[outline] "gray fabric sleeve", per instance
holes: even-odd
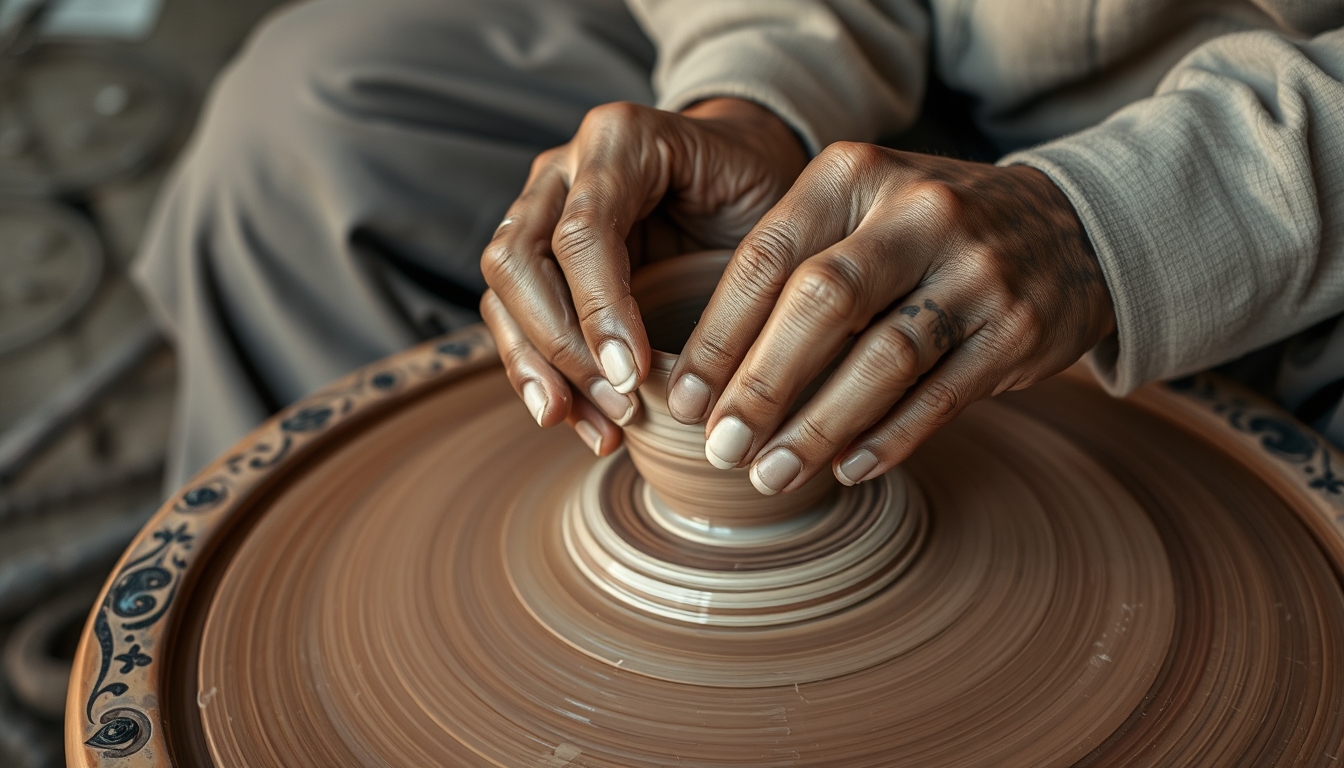
[[[658,59],[653,78],[659,107],[676,111],[704,98],[730,96],[750,100],[770,109],[797,130],[812,154],[837,140],[869,141],[907,127],[915,118],[924,90],[929,22],[927,11],[915,0],[626,0],[633,13],[657,47]]]
[[[1168,73],[1153,96],[1130,105],[1094,128],[1003,158],[1002,163],[1025,163],[1047,173],[1072,201],[1097,251],[1115,306],[1118,330],[1091,353],[1092,364],[1112,392],[1121,395],[1145,382],[1192,372],[1236,357],[1344,311],[1344,42],[1344,29],[1306,40],[1292,40],[1265,31],[1222,36],[1197,48]]]

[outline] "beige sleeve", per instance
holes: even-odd
[[[798,132],[813,154],[837,140],[871,141],[909,126],[916,116],[924,89],[929,18],[917,0],[627,0],[628,5],[658,49],[658,59],[653,78],[659,107],[676,111],[705,98],[724,96],[744,98],[771,109]]]
[[[1119,331],[1092,351],[1092,363],[1114,394],[1126,393],[1146,381],[1178,376],[1229,360],[1344,311],[1344,33],[1338,30],[1297,42],[1269,32],[1238,33],[1217,38],[1194,50],[1165,77],[1155,95],[1126,107],[1096,127],[1004,158],[1003,163],[1026,163],[1047,173],[1072,200],[1096,250],[1114,301]]]

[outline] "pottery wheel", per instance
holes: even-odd
[[[609,596],[576,570],[563,545],[564,502],[596,462],[570,434],[536,429],[499,372],[482,373],[402,411],[346,443],[281,492],[232,557],[207,612],[199,653],[200,718],[216,766],[813,764],[1043,766],[1047,765],[1306,764],[1338,748],[1342,735],[1344,603],[1336,576],[1306,530],[1265,485],[1179,430],[1079,383],[1060,380],[974,409],[931,441],[904,469],[904,481],[924,499],[928,528],[900,575],[874,596],[825,616],[773,626],[714,626],[656,616]]]
[[[466,765],[542,766],[805,765],[1031,768],[1047,766],[1336,766],[1344,750],[1344,486],[1334,449],[1266,404],[1211,378],[1146,388],[1127,400],[1109,398],[1080,370],[974,405],[885,477],[848,489],[821,475],[789,495],[761,497],[740,469],[721,473],[705,461],[703,428],[671,420],[664,395],[675,357],[656,351],[622,450],[598,460],[566,429],[539,430],[508,384],[488,336],[475,328],[363,369],[275,417],[171,499],[130,547],[94,609],[77,655],[66,720],[71,765],[243,768]],[[679,349],[727,258],[720,252],[648,266],[632,283],[656,349]]]

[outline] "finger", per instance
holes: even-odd
[[[898,403],[889,414],[855,440],[837,457],[833,469],[838,480],[846,485],[853,485],[879,476],[902,462],[933,433],[950,422],[972,402],[995,393],[1007,375],[1009,366],[996,355],[990,353],[982,333],[970,337],[958,347],[923,381]]]
[[[555,425],[568,416],[571,409],[572,395],[568,382],[533,346],[493,291],[487,291],[481,301],[480,309],[484,320],[494,337],[510,383],[540,426],[547,427]]]
[[[959,319],[960,311],[970,297],[960,297],[946,284],[922,287],[862,333],[846,357],[820,390],[765,443],[751,467],[750,478],[758,490],[767,495],[800,487],[820,471],[827,468],[843,447],[889,412],[894,404],[969,331]]]
[[[580,439],[598,456],[606,456],[615,451],[622,442],[623,432],[608,419],[594,405],[584,398],[578,397],[574,402],[566,419]]]
[[[633,224],[650,211],[668,190],[668,161],[661,157],[660,144],[649,139],[646,132],[647,111],[627,104],[610,104],[591,111],[577,137],[569,193],[550,243],[569,286],[581,330],[606,379],[618,393],[631,393],[648,373],[651,353],[639,309],[630,292],[630,261],[625,242]]]
[[[946,220],[929,212],[946,202],[931,186],[911,183],[917,177],[900,158],[901,154],[867,144],[834,143],[809,165],[797,182],[742,242],[670,377],[669,408],[675,417],[687,424],[705,418],[765,326],[792,272],[808,257],[827,248],[862,228],[882,226],[889,234],[889,241],[901,245],[899,266],[916,281],[900,283],[908,290],[928,271],[935,256],[946,244]]]
[[[670,413],[682,423],[696,423],[708,417],[715,395],[722,390],[763,328],[789,276],[803,260],[849,235],[852,204],[847,193],[836,194],[836,189],[850,189],[853,175],[834,163],[834,152],[829,148],[805,169],[793,186],[739,244],[696,327],[687,342],[669,378],[668,400]]]
[[[737,464],[752,457],[760,445],[774,433],[804,389],[822,372],[850,337],[868,325],[875,314],[912,289],[923,275],[922,268],[911,269],[901,254],[892,252],[892,244],[904,241],[903,234],[884,225],[867,226],[823,252],[802,262],[789,278],[765,326],[721,393],[708,421],[707,455],[718,459],[717,466]],[[731,453],[746,444],[745,454]]]
[[[540,162],[528,186],[512,207],[482,257],[482,267],[488,283],[523,334],[543,357],[609,418],[621,426],[628,422],[638,411],[638,402],[633,395],[617,393],[604,377],[589,350],[577,321],[564,275],[550,256],[550,240],[567,190],[556,153],[547,153],[552,159]]]

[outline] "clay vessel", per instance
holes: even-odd
[[[705,457],[705,424],[685,425],[672,418],[667,405],[668,380],[680,352],[700,318],[730,258],[732,251],[709,251],[658,262],[635,272],[631,290],[641,310],[653,350],[651,372],[637,392],[643,406],[643,415],[625,428],[626,443],[632,460],[660,503],[686,525],[727,543],[741,538],[754,539],[764,534],[764,529],[797,526],[825,507],[838,486],[830,472],[821,473],[801,489],[785,495],[763,496],[750,483],[747,469],[718,470]]]

